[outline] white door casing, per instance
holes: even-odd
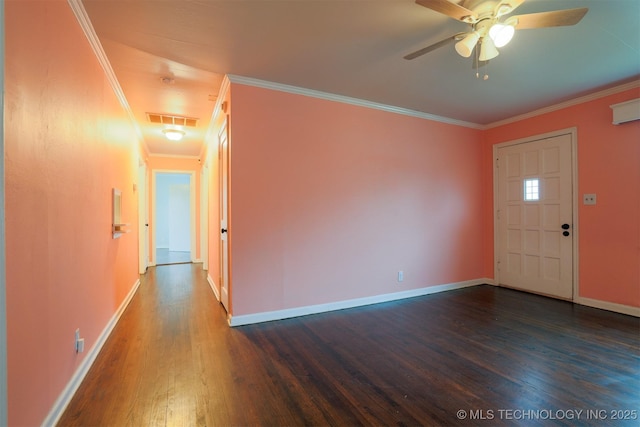
[[[150,224],[150,242],[150,251],[153,255],[153,261],[149,261],[149,266],[156,266],[157,237],[156,239],[157,225],[157,180],[158,174],[176,174],[189,175],[190,211],[190,242],[191,262],[196,262],[196,175],[195,171],[151,169],[151,212],[153,212],[153,220]]]
[[[145,274],[147,269],[149,260],[148,255],[148,248],[149,244],[148,235],[148,217],[147,176],[147,167],[143,160],[140,160],[138,172],[138,182],[137,186],[138,196],[138,223],[139,257],[139,274]]]
[[[219,135],[220,187],[220,276],[220,282],[221,303],[229,313],[229,242],[228,219],[229,205],[228,207],[229,171],[229,144],[227,133],[228,120],[225,121]]]
[[[209,268],[208,252],[209,254],[209,238],[208,234],[209,226],[209,171],[208,162],[205,162],[201,171],[201,189],[200,204],[201,208],[200,227],[200,254],[203,264],[203,270],[207,271]]]
[[[575,271],[577,244],[577,222],[574,196],[575,156],[575,131],[566,131],[498,145],[494,150],[496,163],[495,173],[496,269],[497,284],[569,300],[577,296]]]

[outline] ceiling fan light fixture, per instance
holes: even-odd
[[[166,138],[172,141],[178,142],[179,141],[184,137],[185,133],[185,132],[180,130],[174,129],[166,129],[162,131],[164,133]]]
[[[455,44],[455,49],[459,55],[466,58],[470,57],[471,54],[479,39],[479,34],[474,31],[465,36],[464,38]]]
[[[508,44],[511,40],[515,32],[514,26],[507,24],[495,23],[489,30],[489,36],[493,42],[495,46],[499,48],[504,46]]]
[[[480,47],[480,51],[479,60],[482,61],[488,61],[498,56],[499,53],[494,43],[490,37],[483,37]]]

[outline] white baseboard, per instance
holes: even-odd
[[[393,293],[360,298],[323,304],[266,312],[245,315],[233,316],[229,316],[229,325],[233,327],[251,324],[284,319],[339,310],[374,304],[416,297],[420,296],[489,283],[494,283],[491,279],[483,278],[460,282],[433,286]]]
[[[220,301],[220,296],[219,294],[216,286],[215,283],[209,274],[207,274],[207,280],[217,300]]]
[[[574,301],[579,304],[595,308],[602,309],[619,313],[633,316],[640,317],[640,307],[636,307],[619,304],[600,300],[591,299],[589,298],[579,297]]]
[[[107,339],[138,289],[140,284],[140,279],[137,279],[133,286],[98,338],[74,373],[70,380],[56,401],[42,424],[43,427],[55,426],[91,367]]]

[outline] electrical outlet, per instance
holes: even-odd
[[[596,205],[596,194],[583,194],[583,204],[586,205]]]
[[[403,282],[404,278],[404,272],[402,271],[398,271],[398,282]]]

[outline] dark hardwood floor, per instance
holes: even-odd
[[[225,312],[212,294],[200,265],[186,264],[151,268],[143,279],[138,291],[60,421],[59,426],[194,426],[429,425],[640,425],[640,319],[487,285],[384,304],[231,329],[226,323]]]

